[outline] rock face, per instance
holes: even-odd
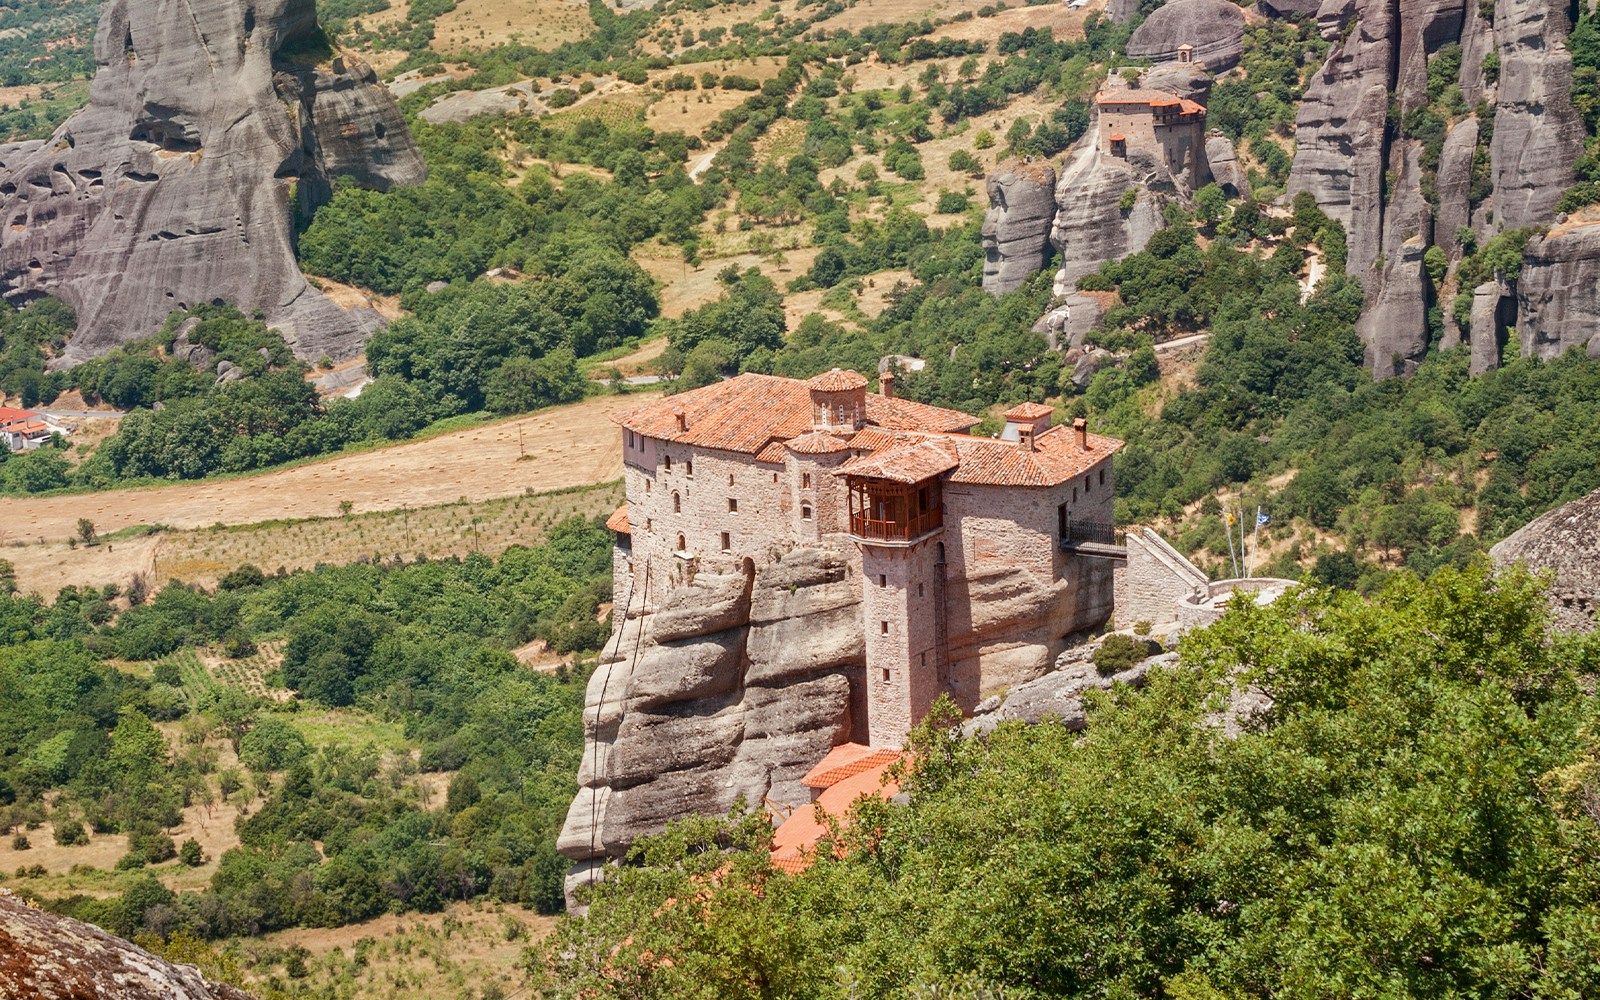
[[[1308,90],[1297,119],[1296,154],[1288,192],[1310,192],[1323,209],[1346,225],[1349,273],[1362,280],[1367,302],[1360,328],[1370,365],[1379,377],[1411,370],[1428,347],[1427,313],[1438,297],[1415,260],[1415,240],[1444,249],[1452,270],[1462,251],[1457,232],[1469,226],[1479,245],[1500,231],[1553,222],[1554,206],[1573,179],[1573,163],[1581,153],[1584,128],[1570,101],[1572,66],[1565,42],[1571,28],[1568,7],[1546,0],[1496,0],[1490,18],[1486,7],[1457,0],[1325,0],[1318,12],[1319,29],[1334,45]],[[1584,301],[1593,280],[1585,236],[1535,242],[1533,300],[1518,309],[1517,323],[1525,352],[1547,354],[1589,341],[1577,326],[1592,321],[1592,306]],[[1470,115],[1451,125],[1434,168],[1423,163],[1421,141],[1405,134],[1410,113],[1428,104],[1428,65],[1448,44],[1461,46],[1459,85],[1469,106],[1483,100],[1494,108],[1493,128]],[[1497,77],[1484,74],[1483,62],[1492,53],[1501,63]],[[1475,161],[1486,163],[1489,185],[1475,182]],[[1471,337],[1482,350],[1495,338],[1492,330]],[[1447,321],[1443,344],[1460,340]]]
[[[1019,287],[1030,277],[1042,269],[1050,253],[1049,237],[1055,214],[1055,171],[1047,163],[1012,160],[1001,164],[996,172],[989,177],[986,185],[990,206],[984,220],[982,234],[985,255],[983,289],[998,296]]]
[[[1596,624],[1595,613],[1600,601],[1600,490],[1542,515],[1492,547],[1491,558],[1499,565],[1524,564],[1531,570],[1552,572],[1553,580],[1549,593],[1557,627],[1578,631],[1592,631]]]
[[[1515,301],[1507,287],[1497,281],[1488,281],[1474,288],[1468,335],[1470,355],[1470,374],[1477,376],[1500,366],[1509,323],[1515,316]]]
[[[704,575],[671,591],[662,605],[623,622],[611,656],[592,676],[586,698],[586,749],[578,789],[557,848],[577,865],[568,886],[583,882],[605,857],[621,856],[638,836],[660,831],[673,818],[724,813],[739,798],[756,807],[766,799],[798,806],[811,798],[798,780],[834,746],[853,738],[864,742],[865,703],[857,704],[851,691],[863,692],[865,652],[860,613],[861,579],[847,572],[849,542],[794,549],[758,571],[747,562],[743,575]]]
[[[1163,62],[1179,59],[1178,47],[1186,44],[1193,47],[1193,60],[1215,74],[1237,64],[1241,56],[1245,21],[1242,9],[1228,0],[1171,0],[1152,13],[1134,31],[1128,42],[1126,54],[1132,58]]]
[[[1062,258],[1054,285],[1057,295],[1067,295],[1081,276],[1098,270],[1101,264],[1142,250],[1152,235],[1165,225],[1161,208],[1178,194],[1172,178],[1159,163],[1135,153],[1124,159],[1103,155],[1092,141],[1081,141],[1067,155],[1056,189],[1056,212],[1050,238]],[[1121,209],[1122,198],[1131,189],[1137,194],[1131,209]]]
[[[1549,234],[1529,240],[1517,288],[1516,324],[1522,355],[1552,358],[1575,346],[1585,349],[1590,357],[1600,357],[1600,217],[1588,222],[1576,221],[1556,227]]]
[[[426,171],[401,115],[368,66],[350,56],[330,52],[315,19],[314,0],[267,0],[251,4],[209,0],[172,4],[148,0],[112,0],[102,15],[96,38],[97,69],[89,106],[68,120],[49,141],[0,148],[0,205],[8,224],[0,233],[0,287],[13,302],[41,294],[58,295],[76,309],[80,325],[62,360],[70,365],[155,331],[170,311],[212,301],[232,303],[278,327],[301,357],[353,355],[381,319],[369,311],[344,312],[307,284],[294,259],[292,219],[325,202],[338,175],[377,188],[421,182]]]
[[[1232,198],[1249,197],[1250,187],[1246,173],[1238,161],[1234,144],[1224,135],[1216,134],[1207,138],[1206,153],[1214,181]]]
[[[0,888],[0,996],[36,1000],[251,1000],[250,996],[230,986],[208,982],[193,966],[175,965],[91,925],[30,907],[6,890]]]

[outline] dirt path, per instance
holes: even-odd
[[[75,534],[79,518],[88,518],[102,535],[135,525],[160,524],[176,528],[250,524],[271,520],[337,516],[346,501],[354,513],[436,505],[464,498],[484,499],[605,482],[618,477],[621,461],[620,435],[609,417],[650,397],[644,394],[601,396],[511,420],[247,478],[43,498],[8,498],[0,544],[19,545],[61,541]],[[122,556],[122,544],[107,556]]]

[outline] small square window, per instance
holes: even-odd
[[[652,492],[652,481],[648,479],[645,482],[645,490],[647,494]]]
[[[692,478],[694,474],[693,469],[693,464],[692,459],[687,459],[685,462],[685,475]]]
[[[890,673],[889,669],[885,668],[881,672],[881,679],[883,683],[888,683],[890,680]]]
[[[1084,489],[1086,493],[1091,491],[1092,489],[1091,477],[1086,475],[1084,481]]]
[[[730,473],[728,477],[728,483],[729,487],[734,486],[735,481],[734,474]]]
[[[727,502],[729,512],[738,512],[738,500],[735,498],[729,498]]]
[[[1098,474],[1099,485],[1104,485],[1105,481],[1105,469],[1102,468]]]
[[[731,551],[731,543],[730,534],[727,532],[721,532],[720,537],[720,543],[721,551],[726,552]]]
[[[918,596],[919,598],[923,597],[925,592],[923,583],[918,583]]]
[[[812,507],[808,504],[803,504],[801,508],[801,516],[804,521],[808,521],[812,520]]]
[[[880,623],[880,634],[886,637],[889,633],[889,622],[883,619]]]
[[[886,574],[879,574],[878,579],[878,585],[881,587],[887,587],[887,581]]]
[[[920,666],[926,667],[927,663],[927,652],[920,653]]]

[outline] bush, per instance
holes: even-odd
[[[1152,643],[1121,634],[1110,634],[1092,654],[1092,661],[1100,674],[1107,676],[1127,670],[1150,655]]]
[[[188,867],[198,867],[205,861],[201,846],[198,841],[193,838],[188,838],[179,849],[178,856],[181,863]]]
[[[12,839],[12,849],[15,851],[25,851],[31,849],[31,844],[28,837],[24,834],[18,833]]]
[[[83,823],[75,819],[64,819],[56,822],[54,830],[54,839],[58,846],[81,846],[89,843],[89,836]]]
[[[959,214],[967,211],[970,204],[969,197],[959,192],[945,191],[940,194],[936,206],[936,212],[942,214]]]
[[[284,770],[303,759],[310,751],[301,734],[288,723],[280,719],[270,718],[257,725],[242,737],[239,747],[239,760],[253,771],[260,772]]]

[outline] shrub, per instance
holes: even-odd
[[[28,837],[24,834],[18,833],[12,839],[12,849],[16,851],[25,851],[31,849],[31,844]]]
[[[959,192],[945,191],[940,194],[936,206],[936,211],[941,214],[959,214],[965,212],[970,204],[969,198],[964,194]]]
[[[1100,674],[1107,676],[1127,670],[1150,655],[1150,643],[1133,637],[1120,634],[1110,634],[1092,654],[1092,661]]]
[[[204,859],[202,848],[198,841],[193,838],[188,838],[179,849],[178,856],[182,864],[189,867],[198,867],[203,863]]]
[[[54,839],[58,846],[81,846],[89,843],[89,836],[83,823],[75,819],[58,820],[54,829]]]

